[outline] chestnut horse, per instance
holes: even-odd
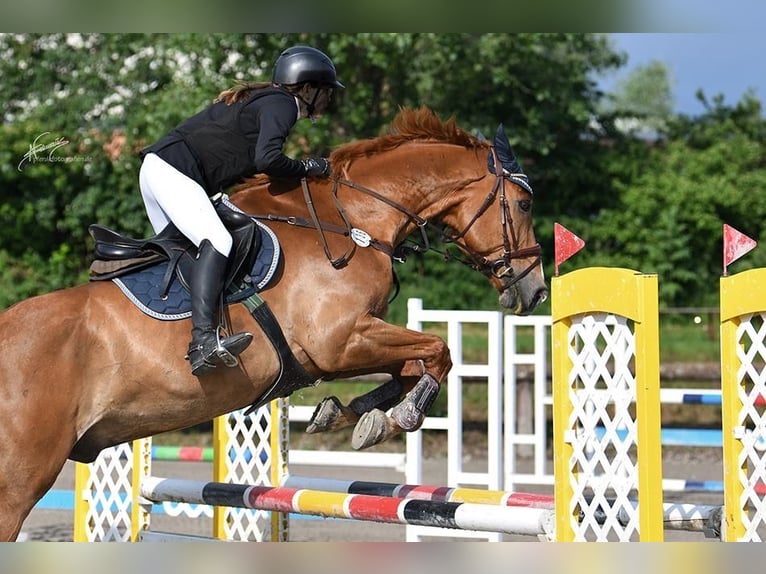
[[[396,250],[414,231],[425,240],[425,228],[437,222],[444,226],[443,239],[458,246],[461,260],[483,273],[498,291],[500,304],[515,314],[528,314],[548,296],[531,218],[532,192],[500,127],[493,143],[466,133],[453,120],[442,121],[426,108],[401,110],[386,136],[342,145],[331,154],[332,176],[326,180],[278,181],[259,176],[240,185],[230,200],[247,214],[267,214],[284,254],[275,279],[260,294],[278,321],[294,357],[316,381],[387,372],[392,380],[346,406],[333,397],[320,404],[310,430],[314,432],[356,424],[353,447],[368,448],[401,432],[418,429],[452,365],[448,348],[441,338],[390,324],[384,321],[393,284],[392,261]],[[251,331],[255,337],[235,368],[220,367],[200,378],[192,376],[184,356],[190,334],[190,320],[158,321],[135,307],[112,281],[93,282],[21,301],[0,315],[0,540],[14,540],[30,510],[51,487],[67,459],[90,463],[103,448],[138,438],[195,425],[259,401],[280,374],[280,359],[244,305],[231,304],[226,313],[232,332]],[[320,226],[294,225],[297,220],[321,222]]]

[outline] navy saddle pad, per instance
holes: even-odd
[[[111,280],[123,291],[131,302],[148,315],[157,319],[169,321],[185,319],[191,316],[191,300],[188,292],[181,283],[176,274],[174,274],[166,297],[162,298],[161,284],[169,262],[164,261],[152,266]],[[277,269],[280,257],[280,245],[274,232],[264,224],[255,220],[261,231],[261,246],[256,261],[245,282],[237,288],[233,284],[226,296],[226,303],[231,304],[242,300],[261,290],[269,283]]]

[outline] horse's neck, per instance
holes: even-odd
[[[422,200],[416,186],[412,188],[405,178],[401,183],[360,171],[360,178],[343,177],[337,184],[332,180],[310,180],[306,189],[299,183],[283,180],[270,183],[260,179],[254,180],[230,198],[240,209],[252,215],[262,216],[295,217],[308,221],[312,218],[308,205],[309,201],[321,222],[343,226],[345,217],[352,226],[363,230],[379,241],[395,245],[411,220],[407,213],[417,213],[421,207]]]
[[[347,175],[353,186],[363,187],[383,196],[391,203],[401,207],[396,208],[385,201],[360,192],[348,192],[343,195],[352,204],[358,204],[362,219],[373,226],[377,223],[396,234],[390,239],[400,241],[413,230],[420,220],[440,220],[460,199],[459,191],[483,175],[472,161],[466,162],[465,150],[455,146],[429,143],[417,149],[397,149],[368,160],[359,161]]]
[[[430,143],[415,147],[407,146],[356,161],[341,178],[347,182],[336,184],[331,180],[310,180],[307,191],[295,180],[268,180],[264,178],[254,179],[232,198],[241,209],[250,214],[306,217],[307,211],[307,194],[322,221],[339,223],[341,209],[353,226],[362,229],[380,241],[396,245],[412,232],[421,220],[441,220],[459,200],[459,190],[477,179],[477,166],[471,161],[466,162],[465,150],[454,146]],[[337,191],[337,205],[332,193]]]

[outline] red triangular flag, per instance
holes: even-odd
[[[582,239],[558,223],[554,223],[554,241],[555,275],[558,275],[558,266],[576,253],[584,247],[585,243]]]
[[[723,275],[727,276],[727,267],[734,261],[738,259],[757,246],[757,242],[751,238],[743,234],[727,224],[723,224],[723,241],[724,245],[723,262]]]

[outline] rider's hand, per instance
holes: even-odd
[[[325,158],[310,158],[301,160],[305,170],[305,175],[309,177],[325,177],[329,176],[331,171],[329,161]]]

